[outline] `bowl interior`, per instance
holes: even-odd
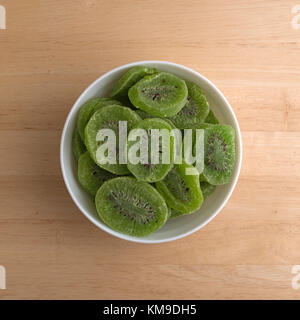
[[[219,90],[209,81],[201,75],[190,69],[173,63],[154,61],[143,61],[126,65],[112,70],[101,77],[86,89],[76,102],[69,114],[67,118],[62,136],[61,147],[61,162],[62,170],[66,185],[72,198],[82,212],[95,224],[102,229],[118,237],[128,240],[138,242],[151,243],[175,240],[191,233],[201,228],[213,218],[222,208],[232,193],[238,177],[241,163],[241,138],[238,123],[234,114],[231,108],[226,100]],[[79,109],[83,103],[94,97],[103,97],[107,96],[112,86],[127,70],[136,65],[145,65],[158,68],[159,70],[172,73],[186,80],[192,81],[199,85],[204,91],[208,99],[211,108],[221,122],[232,126],[236,132],[236,158],[234,174],[232,180],[229,184],[218,186],[215,192],[205,201],[200,209],[193,214],[177,218],[169,221],[158,231],[146,237],[138,238],[124,235],[112,230],[101,221],[96,211],[93,199],[80,185],[77,178],[77,164],[73,157],[72,148],[72,134],[76,124],[77,116]]]

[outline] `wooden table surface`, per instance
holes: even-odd
[[[300,263],[300,29],[293,28],[291,22],[294,16],[291,11],[297,0],[186,0],[147,0],[40,0],[0,0],[0,4],[6,8],[7,28],[0,31],[0,263],[7,270],[7,290],[0,290],[0,298],[47,299],[163,299],[241,299],[300,298],[300,290],[292,289],[292,266]],[[62,128],[68,112],[79,95],[93,80],[112,68],[129,62],[147,60],[166,60],[182,64],[194,69],[213,81],[223,92],[233,107],[242,129],[244,149],[242,170],[236,189],[226,206],[218,216],[203,229],[185,238],[174,242],[156,245],[135,244],[115,238],[98,229],[83,216],[72,201],[66,189],[60,172],[59,147]]]

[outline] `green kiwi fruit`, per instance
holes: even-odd
[[[204,169],[201,175],[201,180],[209,183],[215,185],[225,184],[229,182],[232,176],[234,168],[235,156],[235,132],[233,128],[228,125],[214,124],[203,124],[201,128],[204,128]]]
[[[201,185],[201,182],[207,182],[205,178],[204,178],[202,174],[200,174],[199,179]]]
[[[187,101],[184,107],[174,116],[170,118],[173,122],[176,127],[180,129],[187,129],[198,128],[199,124],[203,124],[209,112],[209,105],[205,95],[199,86],[192,82],[186,81],[186,83],[188,90],[188,94]]]
[[[93,113],[99,109],[100,108],[107,105],[115,105],[115,104],[119,105],[121,104],[119,101],[113,100],[109,98],[94,98],[84,103],[86,104],[82,105],[79,111],[77,122],[77,129],[79,133],[82,140],[84,141],[84,131],[85,127]]]
[[[164,118],[163,120],[168,123],[171,127],[172,129],[176,129],[176,127],[173,122],[169,119],[168,118]]]
[[[127,101],[123,100],[122,103],[122,105],[131,109],[135,111],[135,112],[139,110],[140,109],[138,109],[134,106],[132,104],[129,100],[129,98]]]
[[[168,208],[168,219],[171,218],[172,212],[172,210],[169,206]]]
[[[117,99],[123,102],[124,101],[128,101],[128,91],[133,85],[144,77],[144,76],[149,75],[156,73],[157,73],[157,69],[144,66],[137,66],[130,69],[125,73],[113,87],[110,93],[110,97],[113,98]]]
[[[216,117],[212,110],[210,110],[205,120],[205,123],[214,124],[219,124],[219,120]]]
[[[144,111],[137,109],[134,111],[143,119],[151,118],[155,118],[157,116],[154,116]]]
[[[216,186],[214,185],[209,184],[208,182],[203,181],[201,182],[200,183],[200,187],[205,201],[216,189]]]
[[[129,108],[117,105],[111,105],[109,106],[105,106],[101,108],[93,114],[85,128],[85,143],[88,150],[92,158],[99,166],[108,171],[115,174],[122,175],[130,173],[126,164],[119,163],[119,156],[120,152],[126,154],[126,150],[119,150],[119,121],[127,121],[127,130],[129,131],[139,123],[141,119],[134,111]],[[105,142],[97,141],[97,135],[100,129],[111,129],[115,132],[116,140],[116,164],[108,163],[104,164],[97,160],[97,149]]]
[[[141,110],[138,109],[134,111],[143,119],[143,120],[149,118],[156,118],[156,116],[154,116]],[[173,122],[169,119],[168,118],[164,118],[163,120],[169,123],[173,130],[174,129],[176,128],[176,127]]]
[[[143,120],[149,118],[156,118],[156,116],[154,116],[148,113],[138,109],[135,110],[135,111]],[[169,119],[168,118],[164,118],[163,120],[169,123],[172,128],[175,129],[176,127],[173,122]]]
[[[87,151],[86,147],[83,142],[79,134],[77,129],[75,129],[73,133],[72,140],[72,147],[73,153],[76,159],[78,160],[81,155]]]
[[[209,106],[208,100],[200,87],[194,83],[180,79],[174,75],[144,66],[137,66],[128,70],[114,85],[108,98],[93,98],[86,102],[79,110],[77,125],[72,137],[72,150],[78,162],[78,179],[83,188],[95,197],[95,206],[102,221],[112,229],[125,234],[138,237],[147,236],[162,227],[167,220],[198,211],[202,204],[216,189],[217,185],[228,183],[233,175],[235,159],[235,130],[230,126],[221,124]],[[151,129],[165,129],[172,133],[170,137],[170,159],[166,162],[163,151],[164,144],[159,140],[157,162],[153,164],[151,136]],[[183,129],[192,129],[192,146],[187,146],[188,139],[182,140],[180,136],[187,132]],[[187,155],[193,155],[187,162],[197,161],[192,165],[185,162],[178,164],[178,160]],[[121,121],[127,123],[127,132],[122,122],[124,132],[119,132]],[[141,151],[148,151],[148,159],[143,158]],[[111,129],[115,135],[109,135],[112,131],[104,132],[100,129]],[[196,145],[196,134],[199,134],[200,143]],[[103,160],[115,160],[115,163],[104,163]],[[195,158],[196,152],[203,156],[199,159]],[[198,133],[196,129],[204,129]],[[141,130],[137,132],[132,129]]]
[[[153,75],[146,76],[129,89],[128,94],[130,100],[135,107],[153,115],[159,117],[171,117],[178,113],[183,108],[187,101],[188,91],[186,84],[183,80],[171,74],[164,72],[153,74]]]
[[[167,220],[168,216],[168,208],[163,198],[155,188],[146,182],[143,182],[131,177],[118,177],[105,182],[99,189],[96,195],[95,200],[96,208],[101,219],[111,228],[116,231],[133,236],[142,237],[152,233],[162,227]]]
[[[136,109],[135,111],[143,120],[149,118],[156,118],[156,116],[154,116],[141,110]],[[172,129],[176,129],[176,127],[173,122],[169,119],[167,118],[163,118],[164,121],[169,123],[172,128]]]
[[[157,190],[161,193],[170,207],[184,214],[188,214],[192,213],[201,207],[203,200],[202,192],[201,192],[199,180],[199,175],[194,167],[185,163],[180,164],[175,164],[173,168],[167,175],[163,180],[156,183]],[[194,171],[194,175],[188,175],[186,170]]]
[[[182,135],[177,137],[176,132],[173,131],[174,143],[174,149],[175,157],[179,154],[180,158],[181,157],[180,146]],[[143,119],[151,118],[155,118],[155,116],[153,116],[141,110],[135,110],[136,113]],[[167,118],[163,118],[164,121],[169,123],[169,124],[172,128],[173,129],[177,129],[173,122],[169,119]]]
[[[145,143],[148,143],[148,160],[143,163],[131,164],[128,157],[128,161],[127,166],[131,173],[139,180],[145,181],[151,183],[159,181],[163,179],[171,169],[173,165],[174,147],[174,140],[171,134],[172,127],[169,122],[159,118],[149,118],[141,121],[134,129],[141,129],[145,130],[146,137]],[[151,129],[164,129],[170,132],[169,138],[170,137],[169,143],[170,149],[169,155],[169,159],[167,159],[166,163],[162,163],[162,157],[159,157],[159,163],[155,164],[151,162]],[[130,150],[131,146],[137,142],[132,141],[128,141],[128,153]],[[163,144],[159,144],[159,149],[161,150]],[[132,132],[130,132],[128,137],[130,138]]]
[[[178,217],[184,215],[183,213],[178,211],[174,209],[171,209],[171,213],[169,217],[169,219],[177,218]]]
[[[98,190],[102,184],[106,181],[115,177],[114,175],[107,171],[99,167],[91,158],[88,152],[86,152],[80,156],[78,163],[78,178],[80,183],[83,187],[87,191],[94,196],[95,196]]]

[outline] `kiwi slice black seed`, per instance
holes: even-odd
[[[107,171],[99,167],[91,158],[88,152],[86,152],[80,156],[78,163],[78,177],[79,181],[85,190],[86,189],[91,195],[95,196],[100,186],[106,181],[115,177],[116,176]]]
[[[143,182],[131,177],[118,177],[104,183],[97,192],[95,200],[97,210],[102,220],[111,228],[119,232],[133,236],[142,237],[152,233],[162,227],[167,220],[168,216],[168,208],[163,198],[156,189],[146,182]]]

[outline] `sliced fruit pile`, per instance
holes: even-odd
[[[199,209],[204,201],[216,190],[216,186],[230,182],[233,172],[235,160],[235,133],[233,128],[227,125],[220,124],[210,107],[204,92],[198,85],[189,81],[185,81],[172,74],[143,66],[136,66],[125,73],[112,89],[108,98],[94,98],[86,102],[80,109],[77,121],[77,126],[73,135],[73,153],[78,162],[78,179],[83,188],[94,197],[96,208],[102,221],[115,231],[138,237],[142,237],[154,232],[163,226],[167,220],[193,213]],[[169,163],[162,162],[160,157],[158,163],[135,163],[121,161],[121,155],[128,152],[133,144],[131,137],[134,129],[140,129],[147,133],[154,129],[164,129],[170,132],[176,128],[184,132],[184,129],[204,129],[204,166],[199,173],[199,168],[184,161],[180,164],[174,163],[175,145],[174,137],[169,140]],[[98,148],[107,142],[97,139],[97,135],[100,129],[111,129],[116,134],[116,147],[122,137],[119,133],[120,121],[127,122],[128,138],[125,144],[125,150],[120,150],[117,146],[115,153],[116,163],[104,163],[100,161],[97,153]],[[149,143],[150,139],[145,139],[144,148]],[[194,170],[194,174],[187,174],[188,170]],[[150,158],[151,145],[148,149]],[[194,145],[194,155],[196,150]]]

